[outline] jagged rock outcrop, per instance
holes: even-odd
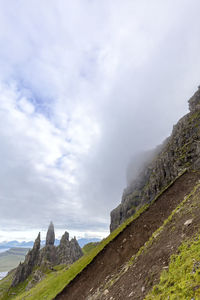
[[[69,264],[73,262],[70,255],[70,248],[69,233],[67,232],[65,232],[60,241],[60,244],[57,249],[57,255],[59,259],[60,264]]]
[[[51,222],[48,229],[46,237],[46,245],[40,251],[40,232],[34,244],[33,249],[29,251],[25,258],[24,263],[20,263],[16,270],[15,274],[13,279],[12,286],[16,286],[17,284],[26,280],[36,266],[38,267],[41,266],[48,268],[53,268],[53,266],[61,264],[67,264],[67,265],[71,264],[80,258],[83,254],[82,250],[77,241],[75,237],[69,241],[69,233],[65,232],[60,241],[60,246],[54,246],[55,238],[54,226],[52,222]],[[32,286],[33,283],[36,282],[37,278],[41,278],[42,277],[37,275],[41,273],[36,270],[37,272],[36,274],[34,273],[33,279],[30,284]]]
[[[131,183],[124,191],[121,204],[111,212],[111,219],[110,230],[112,231],[128,218],[136,212],[136,210],[145,204],[150,202],[172,181],[185,169],[193,168],[194,169],[200,169],[200,87],[198,90],[189,101],[189,106],[190,112],[182,118],[179,121],[174,127],[171,135],[163,144],[160,148],[154,159],[146,166],[141,171],[138,177],[134,180]]]
[[[189,101],[189,108],[191,112],[196,112],[194,111],[200,110],[200,86],[199,86],[197,91]]]
[[[74,262],[83,255],[83,253],[75,237],[70,241],[70,256],[72,260],[72,262]]]
[[[14,277],[13,276],[12,286],[15,286],[21,282],[22,282],[27,279],[28,276],[32,273],[33,269],[38,263],[39,256],[40,250],[40,233],[39,233],[37,238],[36,239],[33,247],[32,250],[29,251],[25,258],[25,259],[24,263],[20,263],[16,270]]]
[[[49,226],[48,229],[46,237],[46,243],[44,248],[42,248],[40,252],[39,265],[48,265],[46,266],[54,265],[57,263],[56,248],[54,245],[55,241],[55,234],[53,222],[51,221]]]
[[[56,265],[58,260],[57,257],[56,247],[53,245],[48,245],[44,247],[43,247],[40,252],[39,261],[38,265],[43,265],[47,267],[52,267],[50,266]]]
[[[48,228],[48,229],[46,237],[46,246],[50,245],[54,245],[55,241],[55,237],[54,226],[51,220],[49,227]]]
[[[82,256],[83,254],[82,250],[77,241],[75,237],[69,241],[69,233],[67,232],[65,232],[61,239],[60,244],[57,248],[57,256],[59,264],[70,264],[74,262]]]
[[[66,231],[61,238],[59,246],[56,247],[54,246],[55,236],[53,223],[51,222],[49,226],[46,238],[46,245],[42,250],[41,248],[40,255],[39,264],[42,265],[52,266],[60,264],[71,264],[81,257],[83,253],[78,243],[75,238],[71,239],[71,241],[69,241],[69,233]]]

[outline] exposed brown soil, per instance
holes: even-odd
[[[171,254],[177,253],[177,250],[183,241],[195,235],[200,230],[200,189],[198,189],[194,196],[193,196],[186,202],[184,206],[179,212],[175,214],[171,221],[165,226],[163,230],[150,246],[146,248],[144,252],[136,259],[131,267],[109,288],[107,288],[105,294],[105,289],[100,293],[96,299],[110,299],[114,300],[123,299],[144,299],[145,296],[153,286],[159,282],[160,276],[163,269],[168,269]],[[192,223],[188,226],[183,224],[188,220],[192,220]]]
[[[190,172],[183,175],[167,190],[144,212],[98,254],[92,262],[69,284],[64,289],[55,299],[67,299],[71,300],[88,299],[100,286],[104,286],[110,275],[119,273],[124,264],[146,243],[155,230],[159,228],[164,221],[184,198],[188,194],[190,193],[196,182],[200,177],[199,173]],[[139,259],[110,289],[105,292],[108,294],[100,294],[94,299],[143,299],[144,295],[152,285],[160,277],[151,274],[159,274],[164,265],[167,265],[171,253],[177,248],[180,243],[177,238],[177,243],[172,246],[168,242],[170,233],[168,237],[166,234],[165,241],[160,239],[160,246],[156,249],[152,249],[151,255],[147,258],[139,262]],[[185,230],[184,235],[188,236],[193,233],[194,224],[185,229],[177,227],[178,232],[174,230],[174,242],[177,235],[181,235],[183,230]],[[154,264],[155,260],[160,263]],[[165,243],[164,250],[162,247]],[[183,226],[182,221],[179,222]],[[168,243],[166,247],[166,242]],[[149,281],[149,276],[151,277]]]

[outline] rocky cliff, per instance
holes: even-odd
[[[34,244],[33,249],[29,251],[25,258],[24,263],[20,263],[16,270],[14,277],[13,276],[12,286],[15,286],[21,282],[27,279],[27,278],[32,272],[36,268],[42,266],[46,268],[51,268],[56,265],[63,264],[67,264],[67,265],[71,264],[80,258],[83,254],[82,250],[79,245],[75,237],[69,241],[69,233],[65,232],[60,241],[59,247],[54,246],[55,238],[54,226],[52,222],[51,222],[48,229],[46,237],[46,245],[40,250],[40,232]]]
[[[33,247],[32,250],[29,251],[25,258],[25,259],[24,263],[20,263],[16,270],[12,283],[12,286],[15,286],[26,279],[32,272],[35,266],[38,264],[40,251],[40,233],[39,233],[37,238],[36,239]]]
[[[124,191],[121,202],[118,207],[111,212],[111,219],[110,230],[112,231],[138,210],[143,205],[150,202],[172,181],[182,172],[186,169],[200,169],[200,87],[198,90],[189,101],[189,106],[190,112],[182,118],[179,121],[174,127],[171,135],[160,147],[155,149],[155,155],[149,155],[152,159],[150,163],[145,162],[145,167],[140,172],[135,180],[132,180]]]

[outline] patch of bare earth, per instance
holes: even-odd
[[[177,213],[174,220],[169,224],[147,251],[141,254],[133,264],[117,281],[110,285],[110,279],[116,277],[133,255],[135,255],[138,251],[149,239],[156,230],[163,224],[164,220],[168,218],[172,211],[183,201],[184,197],[190,193],[200,178],[200,174],[196,172],[190,172],[183,175],[167,190],[144,212],[98,254],[90,264],[55,298],[58,299],[68,299],[72,300],[85,299],[143,299],[145,295],[150,289],[159,279],[161,271],[168,266],[170,255],[176,251],[182,240],[193,235],[199,227],[200,221],[200,207],[196,204],[191,204],[191,208],[184,209],[184,213]],[[192,223],[188,226],[184,225],[185,220],[193,218]],[[185,207],[193,200],[189,199]]]

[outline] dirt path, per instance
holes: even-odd
[[[85,299],[100,287],[110,275],[119,272],[121,268],[145,243],[149,239],[153,232],[161,226],[163,222],[183,199],[186,195],[190,193],[196,182],[200,177],[199,173],[190,172],[183,175],[167,190],[143,213],[120,234],[100,252],[90,264],[67,286],[64,289],[55,299],[61,299],[78,300]],[[129,299],[131,298],[127,298],[130,294],[124,297],[124,290],[116,290],[116,294],[113,286],[113,299]],[[106,299],[110,299],[108,296],[101,296]],[[139,299],[141,298],[132,298],[131,299]],[[138,281],[138,273],[136,277]],[[109,297],[111,297],[110,292]]]

